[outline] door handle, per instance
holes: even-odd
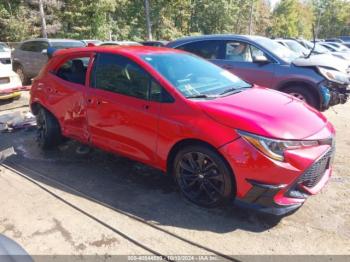
[[[149,109],[149,105],[143,105],[143,107],[146,111],[147,110]]]
[[[43,83],[38,83],[37,90],[41,91],[43,89],[44,85]]]
[[[223,68],[226,69],[234,69],[234,67],[230,65],[224,65]]]
[[[91,104],[93,101],[90,97],[89,99],[88,97],[87,102]]]

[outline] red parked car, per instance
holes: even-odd
[[[325,185],[331,174],[331,162],[334,150],[334,129],[323,115],[292,96],[272,90],[250,85],[227,71],[194,55],[179,50],[149,47],[89,47],[57,51],[34,81],[31,91],[31,110],[37,116],[39,145],[45,149],[59,144],[63,136],[135,159],[159,169],[173,176],[184,196],[196,204],[208,207],[216,206],[235,198],[237,203],[247,204],[259,210],[280,215],[290,212],[301,206],[307,197],[316,193]]]

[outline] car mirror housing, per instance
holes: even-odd
[[[262,55],[257,55],[259,56],[254,56],[253,58],[253,62],[255,63],[262,64],[266,64],[270,62],[266,56]]]

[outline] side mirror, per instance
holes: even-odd
[[[253,57],[253,62],[255,63],[262,64],[266,64],[270,62],[266,56],[262,55],[258,55]]]
[[[47,48],[46,53],[49,59],[51,59],[53,55],[57,50],[56,48],[52,47],[48,47],[48,50]]]

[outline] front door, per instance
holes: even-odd
[[[121,153],[135,159],[148,163],[154,162],[158,127],[158,120],[160,107],[160,103],[150,101],[149,96],[149,92],[152,81],[151,77],[139,66],[128,58],[119,55],[104,53],[99,53],[95,59],[91,75],[91,81],[87,99],[87,106],[88,122],[91,142],[95,145],[113,152]]]
[[[267,61],[269,58],[261,50],[251,44],[238,41],[227,41],[224,48],[225,50],[223,59],[214,61],[213,62],[229,71],[233,73],[244,80],[250,83],[255,84],[262,86],[267,87],[271,86],[271,83],[274,79],[275,68],[275,64],[271,61],[265,62],[267,63],[255,62],[255,57],[266,57]]]

